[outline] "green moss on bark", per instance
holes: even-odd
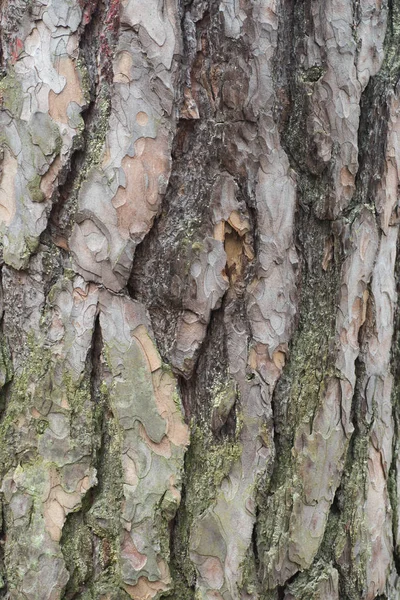
[[[44,201],[45,197],[45,196],[40,187],[41,180],[41,176],[40,175],[36,175],[33,180],[31,180],[27,186],[32,200],[34,202],[40,203]]]
[[[51,360],[51,354],[49,349],[43,347],[41,343],[36,344],[34,338],[30,335],[29,340],[30,352],[26,365],[20,373],[15,373],[6,401],[6,405],[3,418],[0,427],[0,478],[3,478],[5,474],[18,459],[17,454],[25,447],[19,447],[19,431],[18,418],[25,414],[29,421],[28,409],[35,406],[35,386],[31,384],[40,382],[40,397],[49,392],[49,386],[48,376]]]
[[[3,109],[8,110],[13,117],[18,118],[22,112],[23,100],[22,86],[16,77],[14,72],[11,69],[6,76],[0,80],[0,105]]]
[[[94,422],[95,430],[91,436],[93,447],[92,454],[97,457],[95,461],[97,473],[98,485],[89,492],[83,503],[82,509],[77,515],[70,515],[64,528],[61,542],[64,558],[71,577],[68,583],[63,600],[75,599],[75,594],[80,593],[79,598],[89,600],[97,600],[104,595],[111,600],[118,600],[129,597],[123,589],[120,576],[121,508],[123,497],[123,477],[121,459],[121,433],[109,406],[109,391],[106,385],[102,383],[96,393],[96,403],[94,407]],[[81,404],[80,396],[75,396],[72,410],[77,410],[77,415],[82,414],[79,408]]]
[[[92,560],[93,554],[93,542],[91,532],[89,528],[85,523],[82,513],[80,512],[75,514],[71,514],[64,525],[61,543],[63,553],[66,566],[70,576],[64,598],[64,600],[68,600],[81,590],[86,581],[93,575],[93,564]]]
[[[167,597],[171,600],[179,597],[185,600],[194,600],[194,586],[196,575],[195,569],[189,555],[189,548],[190,532],[195,521],[212,505],[216,498],[223,480],[229,473],[233,464],[240,458],[242,449],[239,439],[241,421],[238,417],[235,435],[230,438],[223,438],[217,439],[212,432],[208,423],[204,421],[193,421],[191,428],[191,443],[185,458],[184,494],[177,518],[174,533],[174,558],[171,570],[175,586],[175,593]],[[222,389],[218,387],[218,394]]]

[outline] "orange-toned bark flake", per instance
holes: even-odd
[[[56,94],[52,89],[49,94],[49,113],[53,120],[60,123],[68,124],[68,119],[67,110],[70,103],[75,102],[81,106],[85,103],[78,74],[73,60],[67,56],[63,56],[58,59],[55,66],[59,74],[66,78],[66,83],[62,91]]]

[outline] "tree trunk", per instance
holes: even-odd
[[[0,598],[12,600],[288,600],[400,599],[400,320],[397,295],[400,271],[396,266],[400,175],[400,0],[158,0],[1,0],[0,159],[1,312],[0,347],[0,469],[1,489]]]

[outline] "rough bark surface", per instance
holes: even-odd
[[[7,600],[315,600],[399,600],[400,591],[400,333],[398,248],[400,163],[400,0],[0,0],[0,239],[1,243],[0,348],[0,598]]]

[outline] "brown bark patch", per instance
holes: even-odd
[[[17,173],[18,165],[17,159],[12,155],[8,149],[5,149],[0,182],[0,222],[4,223],[8,226],[14,218],[16,210],[16,202],[14,181]]]
[[[80,105],[84,104],[84,100],[78,74],[73,61],[70,57],[65,56],[58,59],[55,67],[60,75],[64,76],[66,79],[66,83],[62,91],[56,94],[52,89],[49,94],[49,113],[53,120],[61,123],[68,124],[67,110],[70,102],[75,102]]]
[[[149,229],[158,208],[159,198],[163,185],[163,181],[169,171],[169,164],[166,139],[162,136],[160,139],[142,138],[135,143],[135,157],[125,156],[121,163],[125,174],[126,183],[124,187],[120,186],[112,201],[117,213],[119,230],[127,240],[131,235],[141,235]]]

